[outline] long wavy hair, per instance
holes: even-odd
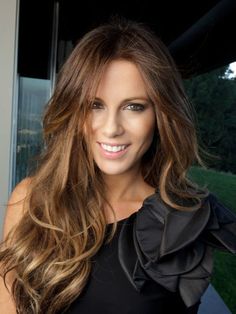
[[[116,219],[114,211],[106,198],[103,179],[100,171],[94,162],[89,143],[89,135],[85,135],[85,128],[88,124],[91,105],[96,93],[97,88],[106,67],[113,60],[121,59],[131,61],[138,67],[146,85],[148,95],[155,109],[156,127],[152,143],[142,159],[142,172],[144,180],[158,191],[162,200],[171,207],[180,210],[197,210],[201,205],[201,200],[210,192],[204,187],[200,187],[187,177],[187,171],[194,162],[206,167],[200,156],[200,147],[197,141],[194,109],[187,99],[179,73],[167,49],[148,26],[142,23],[116,17],[112,20],[91,30],[82,37],[59,72],[54,92],[46,108],[43,123],[45,145],[38,168],[31,176],[27,195],[24,201],[24,210],[23,217],[2,243],[0,252],[1,274],[4,278],[9,271],[14,271],[15,277],[11,292],[14,298],[18,313],[53,313],[62,312],[79,296],[86,284],[91,270],[91,259],[98,251],[104,241],[106,233],[106,219],[103,205],[108,205]],[[108,241],[114,236],[117,224],[115,219]],[[184,206],[179,200],[183,200],[190,201],[191,206]]]

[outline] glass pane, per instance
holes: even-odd
[[[16,162],[16,172],[14,185],[28,175],[29,167],[33,167],[34,163],[33,157],[37,155],[42,147],[42,114],[44,107],[50,96],[51,84],[50,80],[24,77],[20,77],[19,82],[18,114],[17,129],[17,139]]]

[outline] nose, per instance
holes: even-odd
[[[114,113],[110,112],[111,113],[107,113],[107,114],[103,122],[104,122],[103,127],[103,135],[108,138],[112,138],[123,134],[124,132],[124,126],[123,126],[121,117],[115,112]]]

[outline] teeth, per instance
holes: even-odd
[[[118,146],[110,146],[105,144],[101,144],[102,148],[106,150],[106,151],[113,152],[117,152],[125,149],[126,147],[126,145]]]

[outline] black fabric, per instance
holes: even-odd
[[[112,242],[103,245],[93,259],[93,267],[87,284],[82,293],[72,304],[66,314],[73,314],[77,313],[86,314],[167,314],[171,313],[180,314],[197,314],[202,296],[209,284],[213,266],[213,249],[216,248],[236,254],[236,216],[211,194],[202,202],[202,207],[196,211],[186,212],[176,210],[164,204],[157,192],[145,199],[139,211],[118,222],[118,228]],[[111,223],[106,227],[109,234]]]
[[[131,215],[123,224],[120,234],[118,246],[118,254],[120,262],[127,277],[135,289],[141,292],[146,281],[150,278],[168,290],[180,294],[186,306],[190,307],[197,303],[200,298],[208,287],[213,269],[213,249],[216,248],[236,254],[236,216],[227,208],[220,203],[212,193],[202,201],[202,205],[198,210],[192,211],[180,211],[170,207],[162,201],[159,194],[155,193],[144,200],[142,208],[137,213],[137,215]]]
[[[102,247],[93,259],[93,268],[88,282],[85,288],[79,298],[75,300],[66,312],[68,314],[121,314],[168,314],[172,313],[179,314],[196,314],[199,306],[200,302],[188,309],[183,302],[181,298],[177,293],[173,293],[151,280],[147,281],[141,294],[137,292],[127,278],[119,262],[118,255],[118,240],[121,228],[124,223],[127,219],[124,219],[118,222],[118,228],[112,242],[102,246]],[[109,233],[110,225],[108,225],[107,229]]]

